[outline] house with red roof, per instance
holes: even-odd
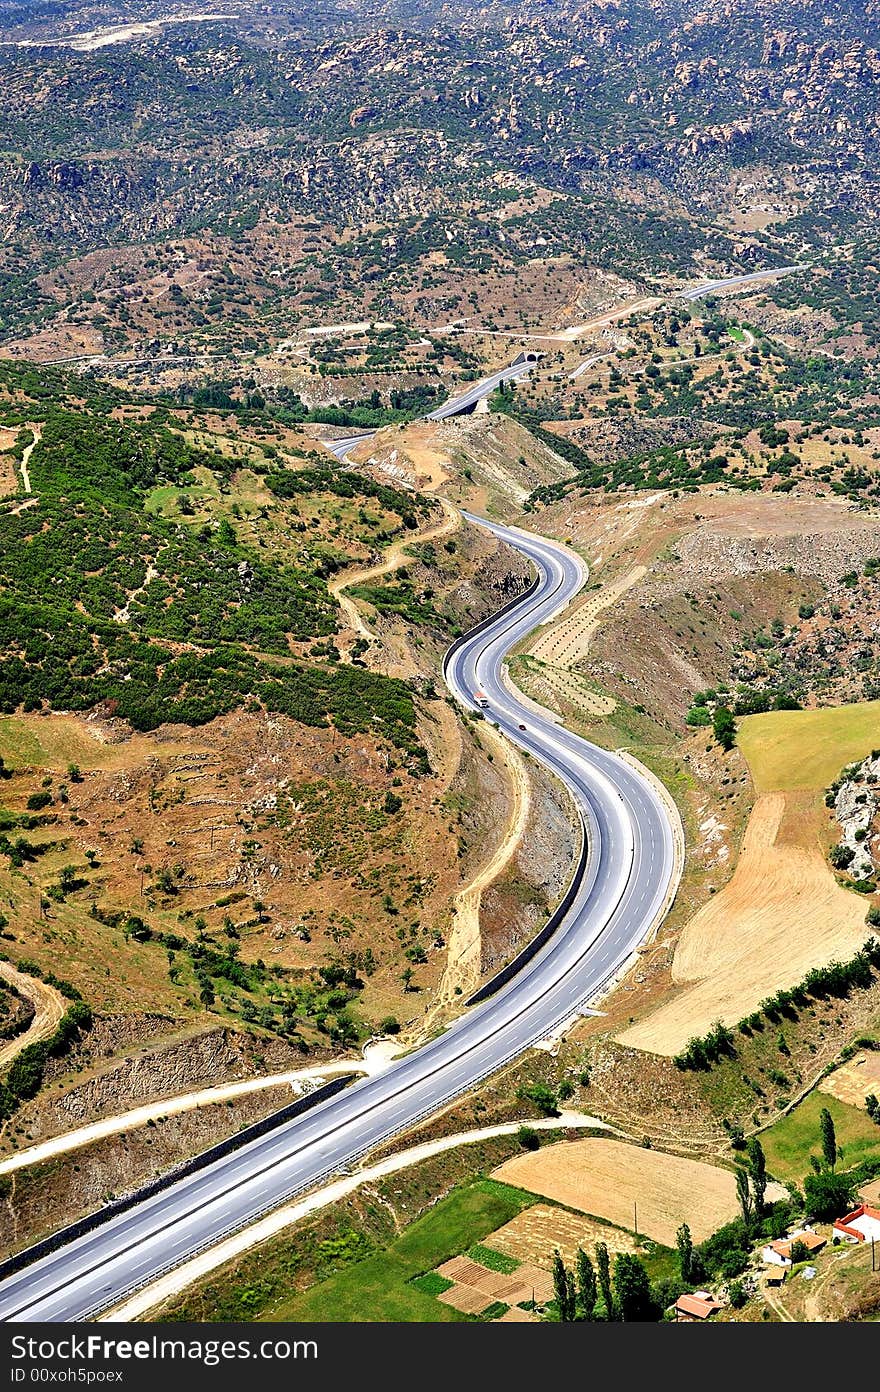
[[[709,1292],[699,1291],[691,1294],[687,1293],[680,1296],[675,1304],[676,1322],[695,1322],[707,1319],[723,1308],[722,1304],[715,1299]]]

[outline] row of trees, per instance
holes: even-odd
[[[798,1010],[807,1006],[811,999],[846,998],[853,989],[867,989],[874,983],[876,970],[880,968],[880,942],[870,936],[859,952],[845,962],[834,961],[825,966],[811,969],[800,983],[792,988],[783,988],[763,1001],[757,1011],[739,1021],[737,1028],[744,1035],[749,1036],[762,1029],[764,1017],[777,1024],[782,1016],[796,1019]],[[673,1061],[679,1070],[704,1070],[726,1058],[736,1058],[735,1035],[720,1021],[715,1023],[706,1035],[692,1038],[683,1051],[674,1057]]]
[[[554,1253],[553,1268],[554,1294],[559,1322],[604,1320],[629,1322],[657,1320],[661,1312],[652,1290],[647,1271],[640,1259],[633,1254],[620,1253],[615,1256],[613,1272],[606,1243],[598,1243],[595,1248],[596,1267],[582,1247],[577,1249],[574,1270],[567,1268],[558,1250]]]

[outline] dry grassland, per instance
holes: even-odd
[[[605,1242],[611,1254],[636,1251],[636,1243],[629,1233],[602,1223],[589,1216],[542,1204],[534,1204],[484,1240],[486,1246],[526,1263],[549,1269],[554,1251],[558,1248],[568,1266],[573,1266],[578,1246],[588,1251],[594,1250],[597,1242]],[[524,1268],[520,1268],[516,1275],[522,1277]]]
[[[673,1055],[693,1036],[702,1034],[719,1018],[732,1025],[778,988],[794,986],[814,965],[854,954],[866,939],[864,900],[838,886],[827,864],[816,835],[816,817],[811,796],[777,792],[760,795],[751,815],[735,873],[718,895],[708,901],[687,924],[677,945],[672,968],[674,983],[693,986],[619,1036],[622,1043],[662,1054]]]
[[[676,1231],[682,1222],[688,1222],[695,1240],[700,1242],[737,1213],[735,1182],[732,1172],[700,1162],[603,1138],[561,1143],[513,1157],[493,1172],[493,1177],[631,1230],[637,1224],[638,1230],[666,1245],[674,1246]],[[498,1245],[497,1233],[486,1241]]]

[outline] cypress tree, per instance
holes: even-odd
[[[598,1283],[602,1296],[606,1313],[606,1319],[610,1321],[615,1319],[615,1313],[611,1282],[609,1254],[606,1243],[598,1243],[595,1250],[597,1262]]]
[[[838,1152],[834,1122],[828,1109],[824,1107],[820,1114],[820,1131],[823,1157],[829,1169],[834,1170],[838,1156]]]
[[[589,1256],[579,1246],[576,1257],[577,1285],[583,1319],[590,1322],[593,1318],[597,1297],[597,1285],[595,1271]]]

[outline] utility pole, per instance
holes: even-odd
[[[636,1236],[638,1237],[638,1225],[637,1208],[637,1204],[634,1199],[634,1231]]]

